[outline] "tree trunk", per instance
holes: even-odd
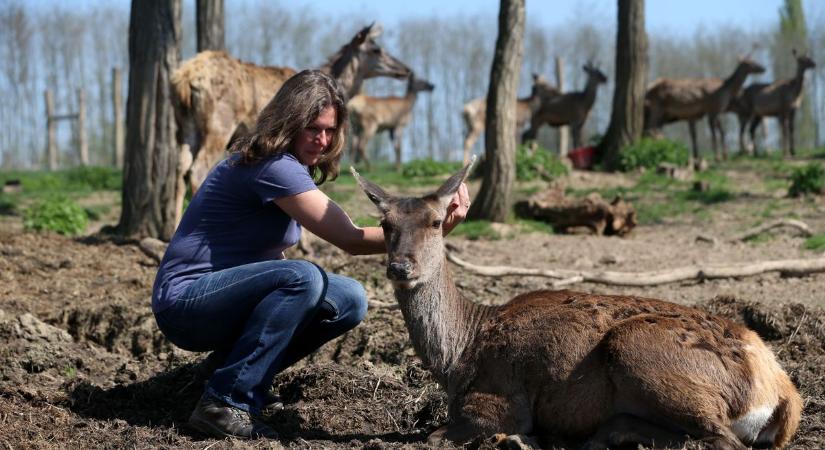
[[[208,50],[225,50],[224,15],[224,0],[197,0],[196,10],[197,20],[197,52]]]
[[[498,222],[504,222],[510,213],[512,201],[511,194],[516,175],[515,166],[516,142],[513,137],[516,133],[516,104],[519,75],[522,61],[525,18],[525,0],[501,0],[499,16],[498,33],[492,67],[486,107],[484,176],[478,196],[473,202],[468,215],[471,219],[485,219]]]
[[[643,131],[644,109],[643,105],[646,87],[646,76],[648,61],[648,44],[644,19],[644,0],[618,0],[618,26],[616,51],[615,74],[616,79],[611,119],[606,134],[598,146],[597,153],[604,163],[606,168],[612,170],[617,169],[620,159],[620,153],[623,148],[640,139]]]
[[[133,237],[153,237],[165,240],[170,239],[175,229],[175,193],[178,163],[177,146],[175,140],[175,122],[170,95],[171,86],[170,76],[179,63],[180,24],[181,0],[133,0],[131,8],[129,38],[129,85],[126,116],[127,128],[123,181],[122,208],[118,232],[123,235]]]

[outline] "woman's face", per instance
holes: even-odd
[[[303,164],[308,166],[312,166],[316,165],[320,157],[328,148],[337,130],[337,117],[335,107],[329,106],[321,111],[317,118],[299,133],[294,146],[294,153],[297,159]]]

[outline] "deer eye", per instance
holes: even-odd
[[[442,221],[440,220],[434,220],[432,223],[432,227],[436,229],[440,228],[442,224]]]

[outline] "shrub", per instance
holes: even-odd
[[[71,200],[64,196],[54,196],[34,204],[24,211],[24,226],[26,230],[42,231],[47,230],[66,235],[75,235],[84,231],[86,227],[88,219],[85,210]]]
[[[789,195],[795,197],[810,193],[821,194],[825,192],[825,170],[821,164],[812,163],[803,167],[795,169],[791,175],[791,185],[789,189]]]
[[[516,172],[517,180],[522,181],[529,181],[539,179],[547,181],[551,181],[568,173],[567,167],[552,153],[547,149],[540,147],[531,148],[530,146],[521,144],[517,147],[516,158]]]
[[[644,138],[636,143],[624,148],[621,152],[620,159],[620,168],[625,171],[631,171],[642,167],[650,169],[657,167],[661,163],[670,163],[682,166],[688,164],[689,154],[687,147],[681,143],[665,139]]]
[[[430,159],[418,159],[405,164],[402,169],[402,174],[406,177],[428,177],[444,175],[449,175],[459,170],[463,165],[459,162],[443,162]]]
[[[66,171],[65,175],[69,184],[78,188],[87,188],[91,190],[120,190],[122,182],[121,172],[118,169],[109,167],[78,167]]]

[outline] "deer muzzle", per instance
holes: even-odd
[[[394,280],[401,281],[410,279],[413,272],[413,265],[411,261],[407,260],[402,260],[400,261],[393,261],[388,264],[387,271],[387,276],[390,280]]]

